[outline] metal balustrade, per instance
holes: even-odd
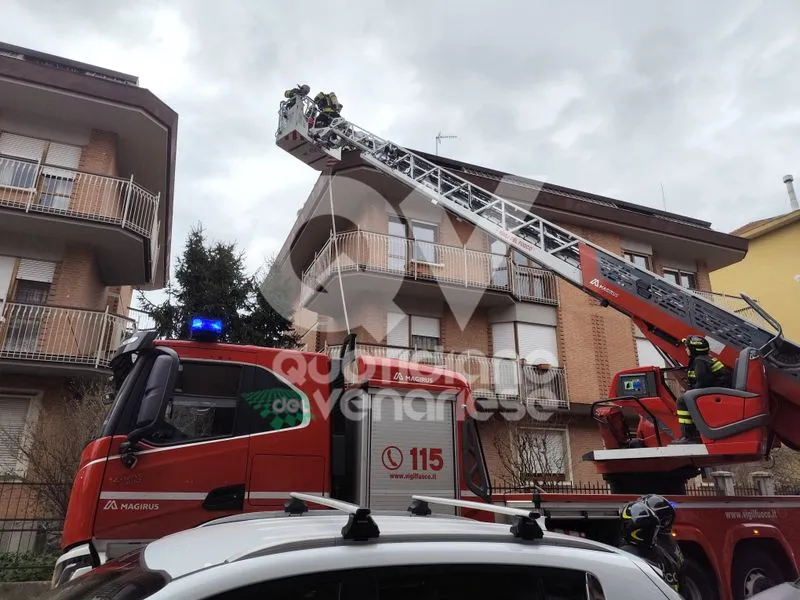
[[[375,357],[388,358],[436,366],[458,373],[467,379],[476,398],[511,399],[523,401],[545,409],[569,409],[569,403],[565,370],[560,367],[525,364],[514,359],[488,356],[467,352],[462,353],[444,352],[393,346],[365,344],[356,344],[356,353]],[[340,347],[326,345],[324,352],[333,358],[339,355]],[[344,374],[349,382],[356,382],[357,378],[352,365],[350,371]]]
[[[705,291],[691,290],[696,294],[708,301],[712,302],[721,308],[738,315],[742,318],[746,319],[757,326],[768,331],[774,331],[774,328],[755,311],[747,303],[742,297],[713,292]]]
[[[0,206],[28,212],[51,214],[114,225],[134,232],[146,238],[154,236],[160,194],[153,194],[133,182],[133,178],[123,179],[92,174],[23,160],[0,156]]]
[[[135,324],[133,320],[112,313],[41,305],[6,303],[0,314],[0,359],[11,359],[90,366],[96,368],[106,368],[123,339],[135,330]]]
[[[422,241],[361,230],[340,233],[331,237],[317,253],[314,260],[302,276],[303,286],[300,303],[306,303],[319,287],[340,268],[342,272],[357,271],[391,274],[415,279],[473,288],[509,292],[519,299],[552,305],[558,305],[557,281],[554,274],[548,271],[514,264],[509,257],[465,248]]]

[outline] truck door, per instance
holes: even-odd
[[[377,510],[407,510],[413,494],[457,498],[458,467],[456,451],[455,395],[448,394],[434,395],[426,391],[401,391],[397,389],[386,388],[367,391],[351,403],[359,414],[356,441],[360,476],[357,485],[357,498],[362,502]],[[455,512],[447,507],[431,508],[436,512]]]
[[[241,408],[252,381],[249,366],[235,361],[253,362],[249,355],[227,357],[227,361],[184,359],[174,391],[168,402],[165,414],[155,431],[139,442],[133,467],[126,467],[120,458],[119,448],[125,437],[116,435],[104,478],[95,519],[95,536],[101,548],[108,543],[106,551],[110,558],[143,541],[153,539],[243,510],[249,441],[249,413]]]

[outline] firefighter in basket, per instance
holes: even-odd
[[[682,341],[690,358],[687,373],[689,389],[698,389],[712,387],[730,387],[732,379],[731,371],[717,359],[710,356],[710,346],[706,338],[698,335],[692,335]],[[688,410],[683,395],[676,402],[676,410],[681,432],[681,438],[672,442],[674,444],[696,444],[701,443],[700,435]]]

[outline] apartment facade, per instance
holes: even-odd
[[[6,44],[0,44],[0,331],[0,417],[3,439],[0,443],[0,477],[25,477],[25,455],[13,446],[28,438],[43,416],[58,409],[71,382],[109,375],[109,362],[117,345],[132,330],[133,322],[126,317],[134,288],[155,289],[163,287],[168,273],[176,140],[177,114],[149,91],[140,87],[136,77]]]
[[[589,413],[590,402],[606,397],[613,372],[645,364],[665,364],[656,349],[639,333],[628,318],[600,304],[582,292],[480,230],[444,211],[406,186],[377,172],[352,154],[318,179],[280,252],[277,264],[297,282],[295,322],[307,349],[335,353],[347,329],[357,334],[359,353],[439,364],[467,375],[486,415],[479,428],[495,486],[515,482],[511,470],[526,467],[532,479],[583,482],[598,479],[591,464],[581,461],[582,454],[603,445]],[[711,230],[709,223],[421,153],[418,154],[629,260],[646,267],[729,308],[740,308],[741,300],[711,293],[708,272],[743,259],[747,241]],[[543,455],[533,465],[515,462],[514,455],[531,446]],[[527,416],[519,421],[520,406]]]
[[[710,276],[715,290],[730,293],[736,289],[752,297],[781,324],[785,336],[789,339],[800,340],[800,244],[800,209],[795,209],[787,213],[748,223],[730,233],[745,238],[749,243],[748,255],[741,262],[713,271]]]

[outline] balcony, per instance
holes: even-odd
[[[114,353],[122,341],[135,330],[133,320],[106,312],[38,305],[6,303],[2,309],[0,324],[0,370],[15,370],[19,372],[37,372],[44,368],[65,373],[79,371],[95,371],[108,368]]]
[[[356,354],[434,365],[456,372],[464,376],[471,385],[474,397],[479,399],[520,401],[544,410],[566,410],[570,408],[565,369],[558,367],[523,364],[514,359],[482,356],[466,353],[437,352],[392,346],[356,344]],[[324,352],[332,358],[339,357],[340,346],[326,346]],[[345,374],[349,383],[357,383],[352,368]]]
[[[301,304],[316,312],[327,314],[330,307],[319,301],[321,294],[329,280],[340,272],[344,274],[360,272],[405,278],[409,280],[460,288],[482,294],[489,292],[498,300],[497,296],[550,305],[558,305],[557,279],[550,271],[513,264],[509,257],[458,247],[359,230],[340,233],[329,238],[302,276],[303,287],[300,298]],[[366,286],[361,292],[374,292],[377,286]]]
[[[151,193],[134,183],[132,179],[121,179],[49,166],[39,163],[0,156],[0,229],[20,235],[82,243],[90,243],[99,250],[97,256],[105,285],[143,284],[152,278],[152,261],[158,249],[158,215],[159,196]]]

